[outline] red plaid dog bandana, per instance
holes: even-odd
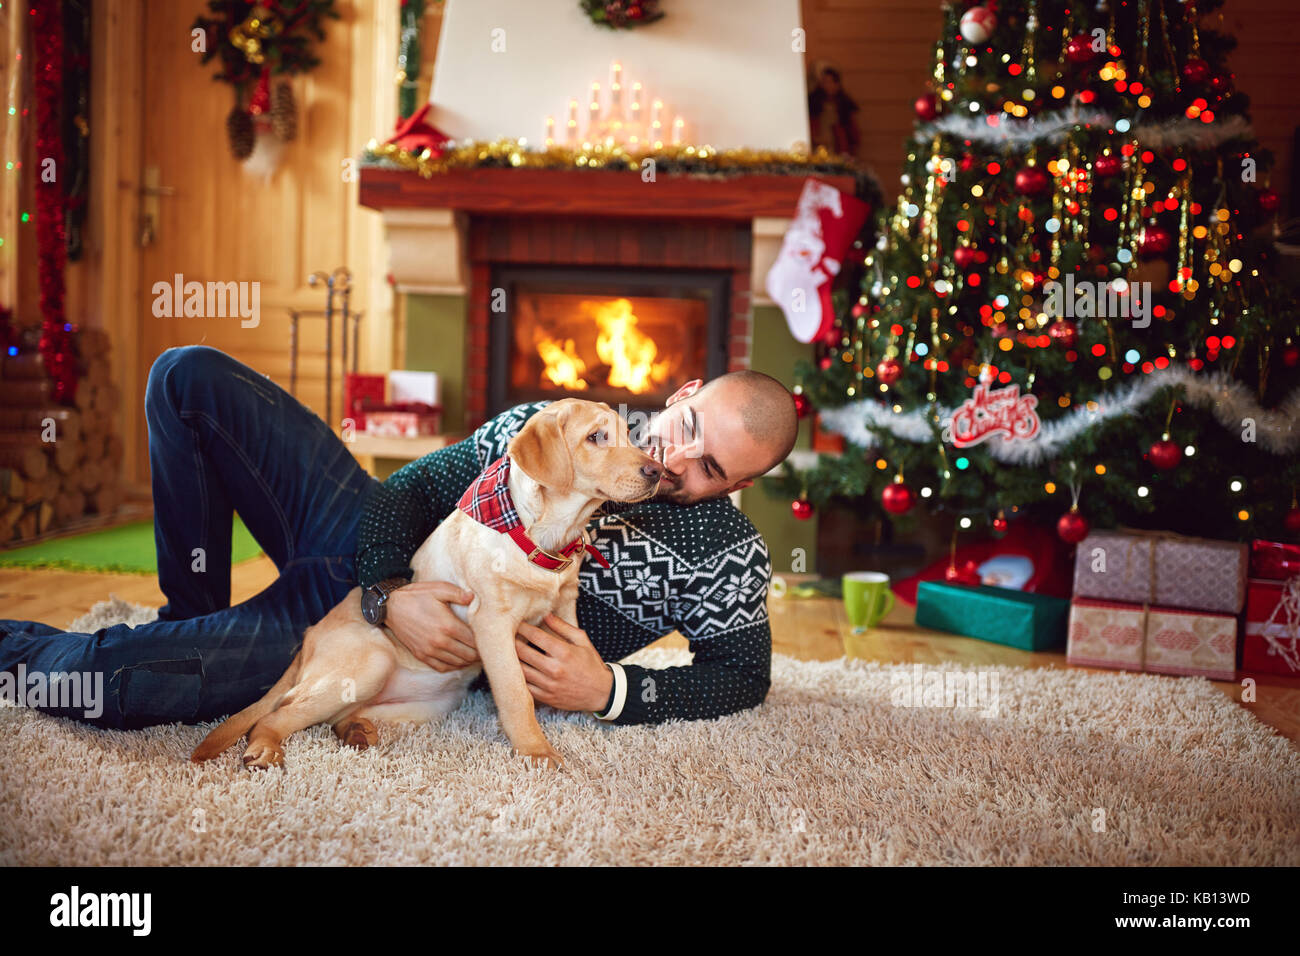
[[[503,456],[491,464],[467,489],[458,503],[458,508],[479,523],[498,532],[506,534],[527,554],[530,561],[548,570],[559,571],[568,567],[576,553],[585,549],[605,568],[611,567],[603,556],[580,536],[555,555],[541,549],[527,535],[511,498],[508,486],[510,460],[508,456]]]

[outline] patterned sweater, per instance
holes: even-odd
[[[628,504],[606,502],[587,525],[594,544],[613,566],[607,570],[591,559],[584,561],[579,576],[578,623],[614,673],[612,701],[600,718],[618,724],[656,723],[674,719],[714,718],[761,704],[770,686],[771,637],[766,602],[771,570],[766,544],[751,523],[726,497],[686,506],[656,501]],[[467,439],[413,461],[373,488],[364,502],[358,541],[357,574],[362,587],[395,575],[411,576],[410,558],[448,513],[480,472],[499,457],[526,420],[547,402],[518,405],[483,425]],[[614,663],[675,630],[687,638],[693,657],[692,665],[659,669]]]

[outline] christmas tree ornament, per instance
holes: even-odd
[[[918,97],[914,104],[914,108],[916,115],[921,121],[926,122],[934,120],[938,115],[938,99],[936,95],[931,92]]]
[[[966,559],[959,565],[954,559],[945,570],[944,575],[945,580],[951,583],[973,586],[978,586],[983,583],[978,564],[974,559]]]
[[[1139,254],[1144,258],[1154,258],[1166,255],[1172,247],[1173,237],[1171,231],[1160,224],[1151,224],[1143,227],[1138,246]]]
[[[1181,72],[1183,79],[1190,85],[1199,85],[1205,83],[1210,75],[1210,66],[1203,58],[1195,57],[1188,60],[1184,65]]]
[[[1283,519],[1283,527],[1290,535],[1300,535],[1300,507],[1293,501],[1292,506],[1285,515]]]
[[[765,288],[772,300],[781,307],[793,336],[800,342],[824,341],[834,326],[835,312],[831,295],[833,280],[840,272],[844,259],[870,215],[871,205],[816,179],[806,179],[794,215],[787,229],[778,256],[767,274]]]
[[[1113,153],[1106,153],[1097,157],[1093,164],[1093,171],[1096,178],[1108,179],[1120,174],[1124,167],[1123,158]]]
[[[814,505],[806,499],[806,494],[791,502],[791,510],[793,515],[797,520],[806,521],[810,519],[814,513]]]
[[[1005,516],[1005,512],[1001,508],[996,516],[991,523],[991,527],[994,534],[999,536],[1003,535],[1008,531],[1009,523]]]
[[[953,251],[953,259],[955,264],[959,270],[965,272],[970,270],[976,266],[980,260],[981,252],[975,248],[965,245],[959,245]]]
[[[1295,368],[1300,362],[1300,345],[1289,342],[1283,346],[1281,353],[1281,358],[1284,365],[1288,368]]]
[[[1038,166],[1026,166],[1016,172],[1015,179],[1015,189],[1021,194],[1027,196],[1036,196],[1042,194],[1051,187],[1052,181],[1051,175]]]
[[[1170,470],[1177,466],[1182,457],[1182,449],[1178,444],[1170,440],[1167,433],[1162,438],[1151,446],[1148,452],[1148,458],[1155,467],[1165,471]]]
[[[880,383],[887,386],[895,384],[901,377],[903,373],[902,363],[896,358],[883,359],[876,367],[876,376]]]
[[[1079,512],[1077,505],[1072,507],[1070,511],[1060,517],[1057,523],[1057,534],[1064,541],[1071,544],[1076,544],[1084,540],[1090,532],[1090,526],[1088,520]]]
[[[274,86],[271,94],[270,115],[272,131],[282,140],[286,142],[294,140],[297,134],[297,111],[292,88],[288,81],[281,81]]]
[[[987,42],[996,28],[997,19],[993,12],[986,6],[975,6],[965,12],[960,20],[960,31],[962,36],[969,44],[983,44]]]
[[[1270,213],[1276,212],[1280,206],[1281,202],[1279,194],[1271,189],[1266,188],[1259,191],[1257,195],[1257,200],[1260,207],[1264,211]]]
[[[243,160],[252,154],[255,142],[255,134],[252,116],[248,111],[237,104],[227,116],[226,122],[229,146],[232,156],[237,160]]]
[[[797,392],[793,394],[794,405],[798,418],[802,419],[807,418],[812,409],[811,403],[807,396],[801,392]]]
[[[1074,348],[1078,340],[1078,332],[1077,325],[1071,320],[1062,318],[1052,323],[1048,328],[1047,333],[1050,339],[1066,349]]]
[[[881,504],[884,510],[894,515],[901,515],[910,511],[915,505],[917,501],[917,495],[903,480],[901,475],[882,490],[881,499]]]
[[[1089,34],[1081,33],[1072,37],[1067,43],[1065,49],[1065,56],[1072,63],[1076,65],[1084,65],[1091,61],[1095,55],[1092,38]]]

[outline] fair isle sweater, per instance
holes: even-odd
[[[626,504],[607,502],[598,509],[587,527],[593,542],[612,566],[607,570],[589,557],[580,568],[577,622],[614,673],[614,691],[600,719],[619,724],[657,723],[673,719],[714,718],[761,704],[770,686],[771,637],[766,601],[771,569],[766,544],[748,519],[724,497],[687,506],[658,501]],[[519,404],[483,425],[465,440],[407,464],[371,490],[364,503],[358,539],[357,578],[363,587],[392,576],[412,577],[410,561],[416,550],[456,505],[464,491],[487,466],[506,453],[507,444],[530,416],[548,403]],[[688,640],[693,657],[692,665],[655,669],[617,662],[676,629]]]

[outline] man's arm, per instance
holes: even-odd
[[[431,453],[402,467],[371,493],[364,508],[359,527],[356,560],[358,582],[363,588],[392,576],[413,577],[410,560],[418,548],[456,506],[462,494],[484,468],[505,453],[509,441],[531,415],[544,406],[544,402],[517,406],[495,417],[463,441]]]
[[[595,716],[615,724],[657,723],[673,719],[711,719],[756,706],[764,701],[770,686],[771,636],[766,601],[771,571],[766,545],[756,536],[731,547],[695,571],[679,598],[682,611],[677,627],[688,639],[695,659],[691,665],[658,669],[609,662],[615,680],[609,706]]]

